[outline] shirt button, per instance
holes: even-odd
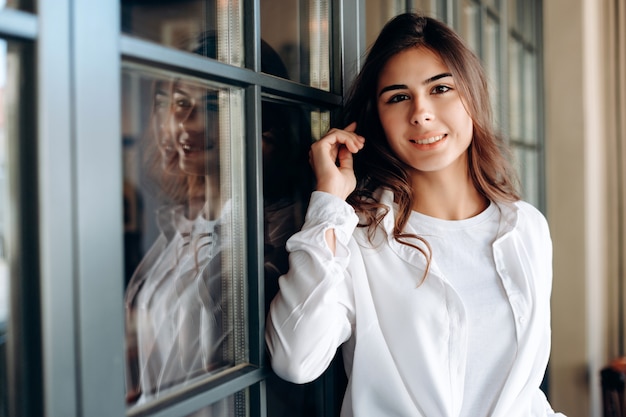
[[[526,317],[522,316],[519,317],[519,321],[521,324],[525,324],[526,322]]]

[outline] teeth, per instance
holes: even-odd
[[[435,136],[430,138],[419,140],[411,140],[412,143],[414,143],[422,145],[431,144],[436,142],[444,138],[445,137],[445,133],[444,135]]]

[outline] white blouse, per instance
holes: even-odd
[[[426,263],[423,255],[415,249],[397,242],[392,236],[394,213],[393,195],[385,190],[379,197],[390,209],[372,240],[368,240],[366,228],[356,227],[358,220],[352,207],[339,198],[320,192],[313,193],[303,229],[289,240],[290,271],[280,278],[280,292],[273,301],[268,315],[266,338],[274,370],[279,376],[296,383],[310,382],[324,371],[341,345],[349,381],[342,409],[342,417],[417,416],[459,416],[462,410],[468,364],[468,316],[463,302],[446,277],[435,267],[422,282]],[[555,416],[539,386],[545,372],[550,350],[550,300],[552,273],[552,249],[547,223],[539,211],[524,202],[498,205],[501,217],[496,240],[492,246],[494,264],[514,319],[516,357],[502,382],[490,417]],[[334,257],[323,236],[326,230],[333,228],[337,237],[337,248]],[[420,234],[408,224],[407,232]]]
[[[473,217],[461,220],[446,220],[435,218],[413,211],[408,222],[430,245],[432,254],[431,268],[447,279],[463,304],[467,318],[468,343],[461,417],[490,416],[516,356],[515,324],[512,311],[503,286],[496,270],[492,247],[498,233],[500,222],[500,209],[491,202],[487,209]]]
[[[127,344],[137,352],[136,364],[138,381],[128,381],[128,388],[140,391],[139,404],[175,385],[182,384],[202,374],[223,366],[224,356],[222,351],[230,330],[223,325],[222,313],[224,298],[222,292],[222,251],[229,248],[231,242],[220,226],[229,221],[230,205],[226,204],[221,219],[209,220],[200,215],[193,219],[185,218],[183,206],[162,208],[157,215],[161,234],[142,260],[131,278],[126,293],[126,312]],[[225,414],[214,410],[210,416],[220,416]]]

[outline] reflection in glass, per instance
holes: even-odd
[[[19,134],[17,125],[20,93],[20,89],[22,81],[21,56],[23,52],[18,44],[10,43],[0,39],[0,417],[5,417],[9,416],[11,388],[8,383],[8,367],[11,360],[7,346],[14,342],[11,338],[11,286],[19,277],[16,269],[12,269],[11,265],[17,265],[16,252],[16,242],[18,238],[16,229],[17,207],[14,200],[18,179],[16,173],[18,169],[16,156]]]
[[[288,75],[284,77],[313,87],[328,91],[330,87],[330,70],[331,66],[330,45],[331,21],[329,0],[305,0],[297,2],[288,2],[281,0],[262,0],[261,5],[261,37],[277,52],[287,69]],[[263,55],[260,60],[263,64]]]
[[[243,16],[242,1],[238,0],[221,1],[211,0],[122,0],[122,29],[125,33],[170,47],[198,53],[235,66],[242,66],[244,61],[243,46],[243,30],[242,26]],[[211,54],[203,53],[201,46],[206,33],[212,34],[215,38],[216,53]]]
[[[243,281],[244,215],[240,206],[231,203],[242,198],[243,188],[239,183],[242,135],[242,92],[238,89],[169,74],[152,72],[140,67],[125,66],[123,73],[124,158],[125,246],[127,266],[126,312],[127,344],[127,398],[130,403],[143,403],[159,395],[169,388],[189,382],[202,375],[213,374],[246,361],[244,328],[245,300]],[[224,402],[213,405],[211,416],[228,415],[230,406]]]
[[[304,109],[290,103],[281,102],[273,98],[267,97],[262,101],[262,133],[264,225],[266,302],[270,301],[278,290],[277,281],[279,276],[287,271],[287,255],[285,244],[288,238],[301,228],[312,185],[311,184],[312,177],[308,162],[308,153],[311,142],[311,124]]]
[[[263,195],[265,226],[265,282],[266,312],[271,301],[278,291],[278,278],[288,270],[288,256],[285,246],[287,239],[301,228],[312,188],[312,174],[308,160],[308,152],[311,142],[318,139],[328,130],[329,112],[317,109],[280,101],[272,97],[265,97],[262,106],[263,136],[263,177],[264,191]],[[341,399],[346,382],[340,378],[346,374],[340,364],[336,363],[333,367],[337,380],[331,385],[323,377],[311,383],[299,385],[289,383],[272,374],[266,379],[267,407],[269,417],[312,417],[324,415],[324,404],[322,400],[333,386],[337,389],[336,398]]]
[[[228,404],[228,409],[231,411],[226,415],[229,417],[245,417],[249,415],[246,411],[248,408],[248,389],[236,393],[223,401],[224,404]],[[217,405],[212,404],[199,410],[186,415],[185,417],[195,417],[206,416],[223,415],[221,414],[216,414]]]

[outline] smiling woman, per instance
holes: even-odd
[[[542,417],[555,415],[540,388],[550,352],[551,241],[546,220],[536,208],[520,200],[514,186],[515,180],[492,124],[485,76],[477,58],[451,29],[435,19],[409,13],[396,16],[385,26],[370,51],[346,101],[344,128],[334,128],[311,147],[311,159],[318,186],[312,195],[304,227],[287,242],[291,268],[280,280],[280,291],[272,303],[268,317],[266,338],[276,374],[300,384],[314,379],[324,371],[341,345],[349,381],[343,404],[341,417],[386,415],[492,417]]]
[[[417,185],[420,176],[439,177],[438,181],[445,181],[444,176],[459,185],[458,179],[463,178],[467,165],[467,151],[472,138],[472,121],[456,88],[454,80],[448,69],[438,56],[429,49],[422,47],[414,47],[399,53],[391,58],[382,70],[379,80],[380,91],[377,103],[380,120],[391,149],[406,164]],[[478,194],[473,187],[466,187],[472,190]],[[483,199],[478,198],[478,204]]]

